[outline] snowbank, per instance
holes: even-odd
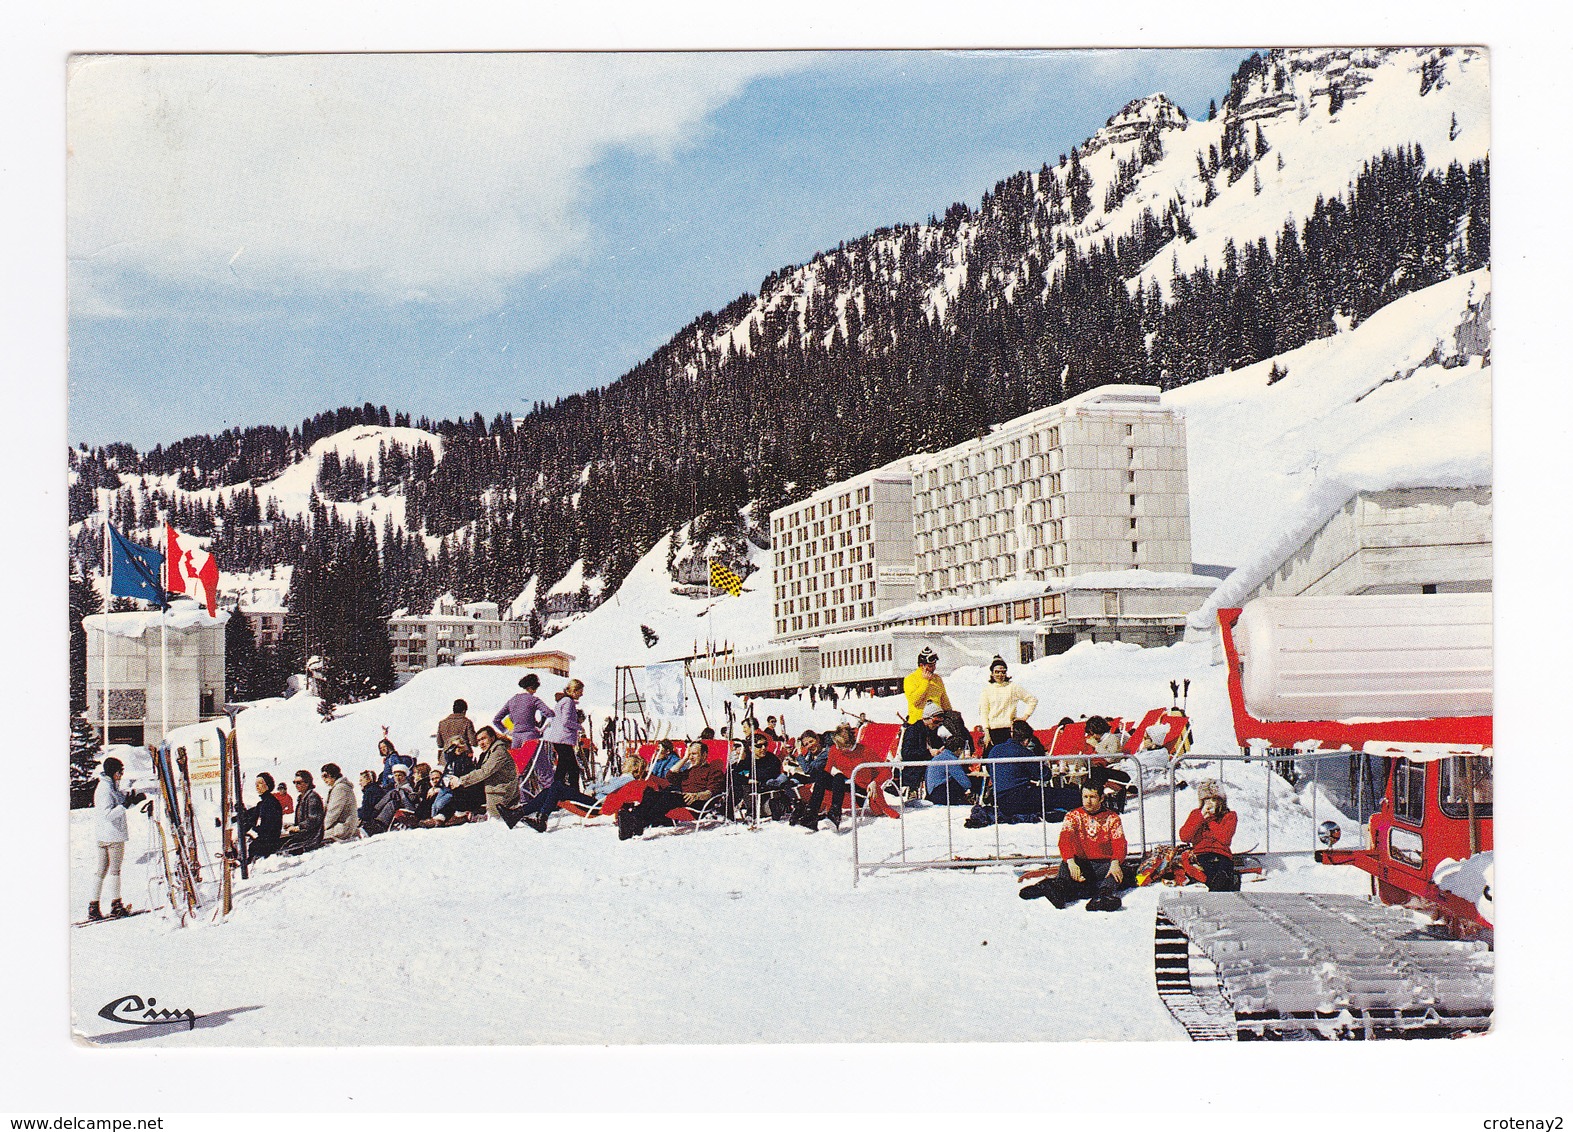
[[[1356,491],[1411,486],[1470,486],[1491,483],[1491,372],[1479,359],[1454,355],[1454,332],[1489,295],[1490,273],[1482,271],[1457,277],[1389,304],[1353,331],[1310,343],[1286,354],[1165,393],[1164,401],[1186,414],[1193,561],[1259,569],[1270,560],[1272,569]],[[1221,602],[1239,587],[1226,584],[1214,597]],[[1269,384],[1274,365],[1288,375]]]

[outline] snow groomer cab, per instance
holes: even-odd
[[[1491,597],[1490,593],[1261,597],[1241,609],[1222,609],[1218,613],[1235,731],[1242,748],[1269,749],[1273,757],[1302,767],[1314,761],[1319,784],[1358,828],[1327,820],[1320,824],[1318,861],[1355,866],[1369,873],[1374,898],[1424,911],[1460,938],[1489,933],[1492,920],[1492,761],[1493,749]]]

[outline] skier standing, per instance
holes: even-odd
[[[101,920],[106,918],[101,909],[101,902],[107,892],[110,900],[109,918],[118,918],[131,914],[120,898],[122,866],[127,838],[127,810],[146,796],[138,792],[122,793],[118,782],[124,772],[124,765],[118,757],[109,756],[104,759],[94,795],[95,831],[97,846],[97,867],[95,881],[95,898],[89,903],[88,920]]]

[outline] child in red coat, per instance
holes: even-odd
[[[1206,780],[1198,786],[1199,805],[1184,822],[1179,833],[1180,839],[1190,843],[1193,856],[1205,874],[1209,891],[1238,891],[1240,886],[1232,857],[1232,839],[1236,831],[1238,816],[1228,806],[1226,794],[1216,781]]]

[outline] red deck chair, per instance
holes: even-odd
[[[515,765],[517,774],[523,775],[543,740],[528,740],[520,746],[509,748]]]
[[[724,788],[705,803],[697,811],[687,806],[677,807],[667,812],[666,817],[681,826],[696,829],[705,822],[718,819],[725,804]],[[730,746],[727,740],[702,740],[707,750],[707,761],[712,764],[720,764],[724,771],[729,773],[729,760]],[[603,806],[604,812],[615,813],[612,809]]]
[[[1180,748],[1187,735],[1189,720],[1185,713],[1171,709],[1154,708],[1148,711],[1134,728],[1122,749],[1123,753],[1135,755],[1141,751],[1149,730],[1161,724],[1166,727],[1166,733],[1160,746],[1172,754],[1185,752]]]

